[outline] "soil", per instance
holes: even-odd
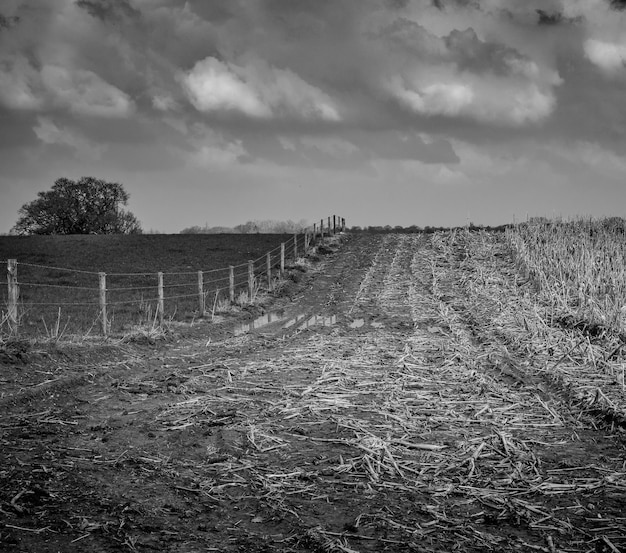
[[[479,551],[626,552],[626,435],[620,419],[582,401],[575,384],[553,372],[574,364],[574,354],[553,357],[555,333],[575,332],[556,323],[550,334],[541,334],[519,302],[533,295],[517,278],[512,262],[503,254],[468,257],[467,250],[450,248],[436,236],[363,234],[345,237],[340,248],[328,246],[306,273],[293,272],[286,284],[254,309],[175,328],[158,340],[55,346],[13,342],[0,355],[0,551],[25,552],[116,551],[227,552],[426,552]]]

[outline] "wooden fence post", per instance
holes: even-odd
[[[304,236],[304,255],[306,256],[307,253],[309,249],[310,241],[310,236],[308,230],[305,229]]]
[[[266,261],[267,281],[268,291],[272,291],[272,277],[271,258],[271,254],[268,252],[266,255]]]
[[[163,275],[162,271],[157,273],[158,287],[158,301],[157,308],[159,323],[162,327],[163,322],[164,312],[164,300],[163,279]]]
[[[101,316],[102,326],[102,332],[105,337],[108,335],[107,302],[106,299],[106,273],[103,272],[99,272],[99,299]]]
[[[294,233],[293,237],[294,253],[294,261],[297,260],[298,256],[298,248],[297,233]]]
[[[10,324],[16,328],[18,324],[18,305],[19,291],[17,277],[17,259],[9,259],[7,263],[8,302],[8,315]]]
[[[344,232],[345,232],[345,218],[342,217],[341,220],[341,231]]]
[[[235,283],[234,268],[233,266],[229,266],[229,297],[231,304],[234,303],[235,297]]]
[[[249,302],[251,303],[253,299],[254,289],[254,279],[255,281],[254,272],[254,261],[248,261],[248,282]]]
[[[317,234],[317,226],[315,222],[313,225],[313,241],[315,242]]]
[[[320,224],[320,237],[323,242],[324,234],[324,221],[325,220],[321,219]]]
[[[333,234],[336,234],[337,230],[336,229],[336,216],[334,215],[332,216],[333,220]]]
[[[204,315],[205,309],[204,286],[203,285],[203,273],[200,269],[198,272],[198,302],[200,315],[201,317]]]
[[[285,269],[285,242],[281,243],[280,256],[280,276],[284,275]]]
[[[328,231],[329,237],[332,234],[331,229],[332,229],[331,224],[331,218],[329,215],[328,220]]]

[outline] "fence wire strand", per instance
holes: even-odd
[[[254,290],[265,287],[274,288],[267,280],[269,267],[272,278],[280,276],[282,263],[293,257],[295,259],[305,254],[306,246],[312,247],[317,241],[319,236],[331,236],[333,227],[324,225],[324,235],[304,229],[302,236],[298,233],[254,260],[234,265],[213,269],[190,271],[161,271],[163,276],[171,276],[210,275],[221,272],[229,272],[226,276],[202,281],[202,289],[197,288],[193,293],[151,298],[126,299],[104,302],[107,307],[134,304],[148,304],[181,299],[198,298],[202,293],[205,297],[211,294],[229,293],[239,294],[250,291],[250,265],[252,269],[253,284]],[[121,286],[102,289],[95,287],[61,284],[51,284],[22,281],[14,283],[18,287],[85,291],[115,295],[120,292],[154,291],[157,287],[156,283],[148,286]],[[124,277],[154,277],[160,272],[114,272],[110,273],[44,265],[25,262],[16,262],[19,267],[26,267],[96,276],[104,274],[107,278]],[[20,300],[22,305],[28,307],[43,307],[90,306],[96,308],[102,308],[101,301],[77,302],[33,302]],[[163,284],[163,290],[197,287],[198,281],[186,283]],[[0,263],[8,264],[10,260],[0,260]],[[215,286],[217,283],[226,283],[222,286]],[[336,228],[341,231],[341,224]],[[268,254],[270,262],[268,266]],[[237,271],[245,268],[245,271]]]

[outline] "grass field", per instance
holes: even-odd
[[[165,317],[177,320],[190,320],[200,315],[198,292],[198,271],[203,271],[206,307],[210,312],[215,301],[215,291],[220,288],[220,298],[228,297],[229,265],[235,266],[235,281],[237,292],[247,289],[249,260],[255,261],[255,273],[260,275],[266,268],[266,253],[272,251],[272,264],[276,266],[280,260],[280,244],[285,241],[287,258],[293,254],[293,235],[265,234],[233,235],[144,235],[0,237],[0,260],[4,265],[8,259],[17,259],[20,288],[20,333],[29,336],[47,336],[60,333],[85,335],[100,332],[99,313],[99,272],[107,273],[107,294],[108,314],[113,332],[126,332],[132,325],[149,323],[154,318],[157,296],[157,272],[164,272]],[[4,309],[7,304],[7,285],[1,287],[0,299]],[[303,237],[299,236],[298,248],[303,248]]]

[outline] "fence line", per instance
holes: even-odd
[[[306,254],[311,247],[326,236],[345,230],[345,219],[333,215],[317,224],[301,233],[293,233],[293,239],[288,239],[256,259],[236,265],[214,269],[176,272],[108,273],[42,265],[9,259],[0,263],[7,263],[7,315],[2,314],[2,320],[6,319],[11,331],[17,333],[25,313],[35,307],[58,307],[61,316],[60,307],[74,306],[79,307],[89,306],[98,309],[90,326],[99,321],[104,336],[109,334],[113,320],[124,315],[116,312],[116,308],[124,306],[137,306],[148,314],[152,312],[152,305],[156,304],[155,318],[162,326],[165,313],[165,303],[172,300],[196,298],[198,311],[202,317],[207,313],[206,301],[210,294],[214,294],[213,307],[221,299],[233,305],[244,293],[251,302],[259,289],[273,290],[276,281],[284,275],[286,259],[298,260],[299,254]],[[90,286],[67,284],[54,284],[18,281],[18,265],[24,267],[96,276],[98,285]],[[72,293],[75,301],[47,301],[39,302],[25,301],[24,295],[20,294],[20,287],[28,289],[40,288]],[[132,285],[132,280],[128,286],[114,284],[117,278],[142,278],[141,285]],[[168,282],[168,277],[176,277],[197,275],[197,281],[185,283]],[[165,291],[174,289],[183,293],[185,288],[194,289],[194,293],[167,295]],[[80,294],[85,292],[97,295],[92,301],[84,301]],[[127,293],[135,294],[133,298],[119,299]],[[153,278],[149,285],[144,282],[147,277]],[[204,279],[205,275],[211,275],[218,278]],[[136,292],[141,292],[141,298],[136,298]],[[221,271],[225,275],[217,277]]]

